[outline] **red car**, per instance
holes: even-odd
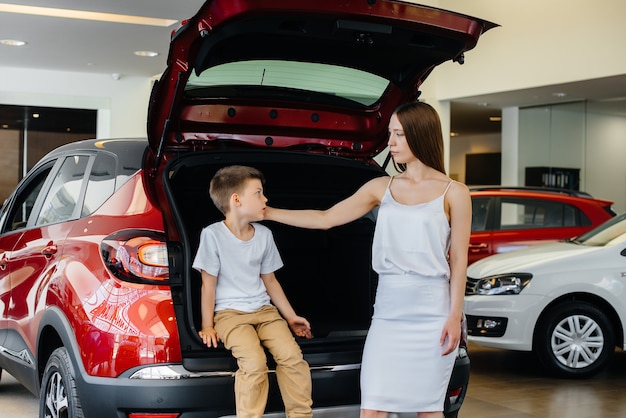
[[[460,61],[493,24],[468,16],[393,0],[321,0],[314,3],[279,0],[212,0],[173,35],[166,71],[154,88],[149,107],[147,140],[93,140],[66,145],[45,156],[20,183],[0,211],[0,365],[40,398],[40,417],[212,418],[234,415],[234,359],[225,348],[207,349],[197,334],[200,324],[200,277],[191,267],[202,227],[223,218],[208,196],[208,184],[214,173],[224,165],[243,164],[257,167],[267,176],[266,194],[276,207],[327,207],[350,194],[369,179],[386,173],[372,158],[386,146],[389,115],[398,104],[418,98],[420,85],[437,64],[450,60]],[[315,412],[325,416],[358,415],[361,352],[371,317],[377,279],[370,260],[374,220],[369,217],[326,231],[305,230],[269,223],[286,267],[276,273],[293,307],[311,322],[314,339],[298,341],[311,368]],[[469,375],[469,360],[464,345],[457,359],[445,405],[446,417],[456,416],[465,396]],[[268,416],[281,416],[282,402],[272,374]]]
[[[470,188],[472,201],[472,228],[469,252],[469,264],[490,255],[520,249],[536,243],[561,240],[575,237],[597,226],[617,214],[611,208],[613,201],[596,199],[585,193],[565,190],[527,187],[474,187]]]

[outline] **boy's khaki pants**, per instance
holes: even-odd
[[[235,393],[237,418],[257,418],[262,417],[267,402],[268,392],[267,358],[263,348],[265,345],[276,361],[276,376],[284,404],[287,418],[312,418],[311,381],[310,370],[287,324],[274,306],[266,306],[251,313],[228,309],[216,312],[214,319],[216,332],[227,348],[237,360],[239,368],[235,375]]]

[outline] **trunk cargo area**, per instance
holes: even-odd
[[[295,311],[311,323],[313,339],[297,339],[311,368],[316,402],[328,405],[358,402],[358,378],[363,344],[370,322],[378,277],[371,267],[371,245],[376,217],[372,213],[349,224],[326,230],[309,230],[263,221],[272,231],[284,264],[276,275]],[[198,152],[184,155],[170,163],[165,185],[179,230],[180,242],[170,242],[170,257],[180,273],[180,280],[172,279],[172,291],[180,334],[185,368],[198,371],[236,370],[236,364],[227,350],[207,349],[196,334],[201,327],[200,289],[201,283],[200,274],[191,268],[198,245],[201,230],[207,225],[225,218],[213,204],[208,193],[210,181],[216,171],[223,166],[236,164],[252,166],[262,171],[266,179],[264,190],[269,206],[293,209],[325,209],[353,193],[368,180],[385,174],[381,168],[370,164],[339,157],[294,152],[229,150]],[[269,407],[282,407],[278,397],[274,402],[270,398]],[[269,355],[269,368],[274,367]]]

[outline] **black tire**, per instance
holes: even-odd
[[[73,370],[67,350],[62,346],[53,352],[47,362],[44,373],[41,386],[39,406],[39,418],[84,418],[83,413],[77,392],[75,378],[73,374]]]
[[[608,365],[615,348],[615,336],[609,320],[605,314],[595,306],[586,302],[566,302],[553,308],[542,317],[538,324],[534,350],[542,364],[554,375],[567,378],[587,378],[596,374]]]

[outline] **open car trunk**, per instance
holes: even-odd
[[[177,159],[168,167],[169,177],[165,185],[179,230],[180,242],[170,242],[169,253],[181,279],[172,278],[172,289],[185,365],[191,371],[235,371],[237,366],[228,351],[205,348],[196,333],[201,327],[200,289],[201,283],[200,274],[191,268],[202,228],[224,218],[211,201],[208,192],[210,180],[218,169],[226,165],[239,164],[252,166],[261,170],[266,178],[265,191],[270,206],[288,208],[326,208],[356,191],[366,180],[386,174],[380,167],[346,158],[290,152],[242,151],[198,151]],[[336,402],[346,403],[346,388],[336,392],[323,381],[325,373],[344,373],[346,380],[334,378],[331,382],[338,384],[342,382],[353,391],[353,401],[358,402],[358,376],[364,340],[370,321],[378,276],[371,270],[371,244],[374,228],[374,213],[348,224],[328,230],[307,230],[270,222],[265,223],[272,231],[285,266],[275,273],[296,312],[309,319],[314,339],[297,339],[311,368],[317,402],[324,399],[331,404],[335,393],[342,395]]]

